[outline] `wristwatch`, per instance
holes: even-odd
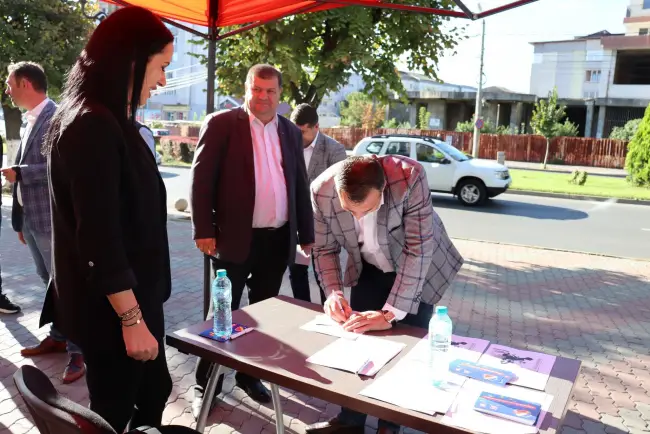
[[[394,313],[388,310],[381,310],[381,312],[383,315],[385,320],[390,324],[395,324],[397,321],[397,319]]]

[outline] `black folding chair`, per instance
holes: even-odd
[[[32,416],[37,427],[41,434],[117,434],[113,428],[100,416],[88,408],[74,402],[59,394],[52,383],[46,375],[36,367],[26,365],[18,369],[14,375],[14,382],[29,411]],[[158,428],[148,427],[141,427],[131,430],[128,434],[144,433],[149,434],[195,434],[199,432],[186,427],[173,425]]]

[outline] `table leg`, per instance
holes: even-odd
[[[208,414],[209,414],[212,403],[220,375],[225,373],[225,369],[222,365],[213,364],[212,372],[203,395],[203,401],[197,422],[196,429],[200,434],[204,432]]]
[[[282,405],[280,397],[279,389],[277,385],[271,383],[271,392],[273,405],[275,410],[276,420],[276,434],[284,434],[284,422],[283,418]]]

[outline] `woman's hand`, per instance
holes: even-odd
[[[128,356],[140,361],[144,361],[155,360],[158,355],[158,342],[149,330],[143,319],[141,319],[139,323],[132,326],[122,326],[123,337],[127,353]]]

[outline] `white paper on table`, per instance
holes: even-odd
[[[472,379],[468,379],[462,387],[450,409],[442,419],[443,423],[469,430],[489,434],[534,434],[538,432],[549,412],[554,396],[542,392],[521,387],[509,385],[504,388]],[[532,426],[527,425],[483,413],[474,410],[474,406],[481,392],[486,392],[513,397],[513,398],[541,404],[541,411],[536,424]]]
[[[480,359],[482,354],[489,345],[489,341],[481,339],[464,337],[452,335],[452,345],[449,352],[449,358],[450,362],[457,359],[467,360],[476,363]],[[427,335],[414,346],[408,354],[404,356],[404,359],[412,359],[421,361],[428,364],[430,350]]]
[[[357,333],[348,332],[343,329],[342,325],[333,320],[327,315],[322,314],[316,316],[313,320],[300,327],[300,329],[304,330],[352,340],[355,340],[361,335]]]
[[[445,387],[441,388],[434,387],[430,379],[428,364],[414,359],[401,359],[398,364],[361,391],[360,394],[374,399],[386,402],[408,409],[431,415],[438,413],[446,413],[467,378],[448,371]]]
[[[477,363],[513,372],[518,377],[509,384],[540,390],[544,390],[557,357],[551,355],[540,353],[521,350],[499,345],[492,344],[480,358]]]
[[[384,339],[360,335],[357,340],[343,339],[339,339],[319,351],[307,359],[307,362],[355,373],[366,376],[373,376],[384,366],[398,354],[406,345],[394,342]]]

